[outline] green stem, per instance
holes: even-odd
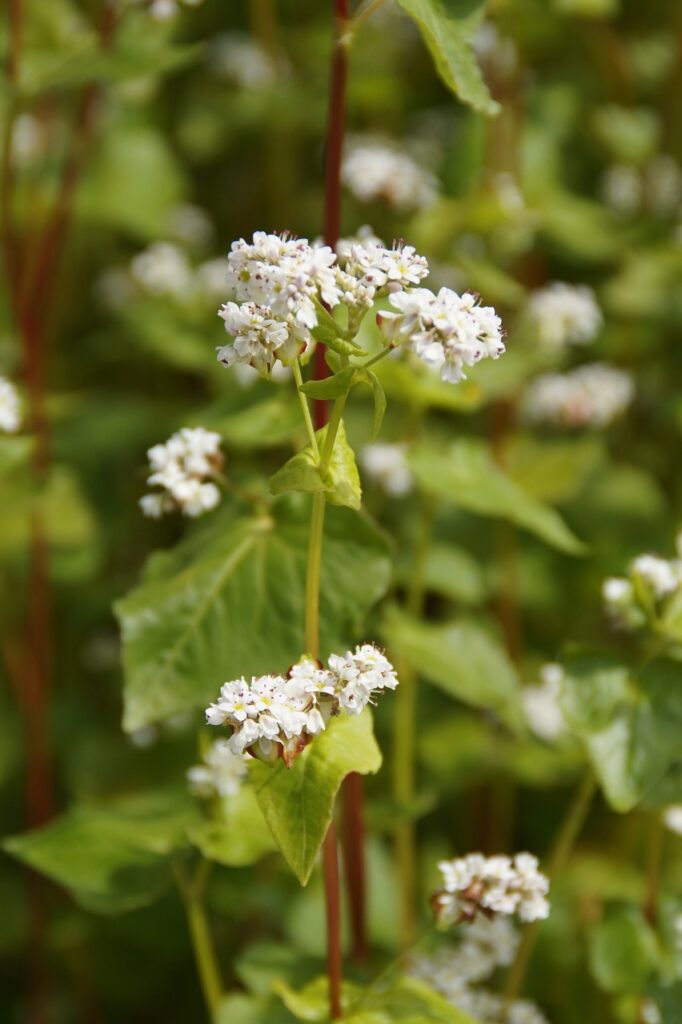
[[[316,458],[319,459],[319,450],[315,431],[306,395],[301,390],[303,384],[301,370],[299,361],[295,360],[292,364],[292,370],[301,407],[304,421],[308,435],[309,441]]]
[[[359,364],[361,369],[367,369],[374,365],[387,356],[390,352],[394,351],[394,347],[388,347],[383,349],[377,354],[364,363],[363,364]]]
[[[566,865],[587,816],[596,788],[596,780],[589,769],[576,791],[558,832],[548,863],[547,876],[552,883]],[[505,989],[505,996],[510,1000],[518,997],[522,990],[530,960],[537,940],[540,922],[536,921],[527,927],[515,959],[508,974]]]
[[[336,399],[326,430],[325,442],[322,450],[320,462],[320,471],[323,476],[329,465],[334,445],[347,399],[347,394]]]
[[[313,494],[309,536],[305,599],[305,627],[304,631],[306,652],[313,658],[319,658],[319,613],[322,552],[326,499],[323,491]]]
[[[403,663],[399,668],[400,685],[395,695],[393,727],[393,797],[399,810],[407,810],[415,795],[416,775],[416,736],[415,721],[417,709],[418,683],[415,673],[409,665]],[[395,845],[401,905],[401,943],[404,948],[414,944],[416,929],[416,841],[414,823],[408,820],[400,823],[395,830]],[[424,601],[424,574],[433,528],[433,504],[424,497],[406,603],[406,611],[415,618],[421,614]]]
[[[350,30],[353,36],[372,14],[383,4],[384,0],[367,0],[364,6],[360,7],[357,12],[351,20],[350,25]]]
[[[203,901],[203,890],[212,865],[203,857],[193,880],[188,880],[178,863],[175,867],[176,879],[185,910],[198,973],[206,1005],[211,1019],[215,1018],[222,1000],[223,988],[208,921]]]

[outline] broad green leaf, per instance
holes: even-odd
[[[487,594],[488,590],[483,571],[476,559],[463,548],[440,542],[435,542],[429,546],[424,572],[424,584],[426,589],[467,605],[476,605],[482,603]]]
[[[352,385],[357,369],[353,366],[349,366],[336,373],[320,380],[312,380],[304,383],[301,389],[307,396],[317,399],[334,399],[347,394]]]
[[[245,409],[233,413],[224,419],[211,422],[211,427],[221,433],[230,447],[250,449],[274,447],[289,441],[301,428],[301,414],[299,406],[287,396],[278,396],[250,405]]]
[[[499,106],[491,97],[483,79],[472,48],[472,38],[484,14],[485,3],[478,0],[462,4],[461,0],[446,5],[442,0],[398,0],[401,7],[417,24],[434,61],[437,70],[446,85],[461,101],[486,114],[498,113]],[[463,10],[461,16],[454,13],[459,9]]]
[[[274,849],[272,838],[259,807],[252,787],[244,785],[234,794],[220,801],[216,816],[198,823],[189,831],[189,838],[202,852],[209,859],[231,867],[237,867],[252,864]]]
[[[323,976],[315,979],[298,991],[281,982],[275,984],[274,988],[287,1008],[294,1016],[298,1020],[306,1022],[329,1022],[329,983],[327,977]],[[345,1020],[353,1002],[357,1000],[361,990],[357,984],[346,981],[342,984],[341,1001]]]
[[[401,1021],[405,1024],[476,1024],[473,1018],[458,1008],[428,985],[420,980],[406,976],[396,978],[389,984],[372,986],[353,1006],[347,1019],[349,1024],[388,1024]]]
[[[374,773],[381,767],[381,754],[373,735],[371,713],[366,711],[358,716],[345,715],[329,724],[327,730],[313,740],[289,769],[280,760],[274,767],[257,762],[251,768],[259,804],[281,851],[300,883],[305,885],[310,877],[320,847],[331,821],[335,796],[345,776],[352,772],[363,774]]]
[[[324,492],[327,500],[331,504],[348,507],[357,510],[361,507],[361,485],[354,452],[348,442],[343,421],[340,422],[328,466],[325,472],[321,471],[317,457],[309,445],[296,454],[279,470],[269,479],[270,492],[276,495],[298,491],[306,493]],[[325,426],[316,432],[319,451],[323,452],[328,428]]]
[[[591,972],[601,988],[610,993],[618,994],[629,993],[642,993],[657,964],[657,939],[654,931],[639,908],[622,906],[607,910],[605,917],[592,931],[589,942],[589,960]]]
[[[304,652],[303,623],[309,516],[309,501],[276,502],[270,515],[238,520],[200,545],[191,538],[174,551],[151,558],[149,577],[115,607],[122,628],[125,677],[124,704],[124,727],[130,730],[186,710],[199,710],[215,699],[223,680],[268,672],[282,672]],[[367,610],[383,596],[391,577],[385,542],[366,517],[345,510],[327,509],[323,553],[320,616],[322,655],[345,649],[359,627]]]
[[[183,172],[168,143],[159,132],[141,125],[127,126],[114,126],[101,138],[79,189],[76,204],[79,215],[83,218],[119,231],[127,231],[143,239],[163,237],[167,229],[169,209],[182,201],[184,188]]]
[[[4,500],[0,509],[0,552],[12,553],[24,547],[29,543],[33,515],[38,516],[43,525],[48,542],[57,549],[67,549],[86,545],[94,539],[96,531],[95,520],[77,479],[72,470],[65,466],[55,465],[41,490],[37,490],[32,478],[25,474],[12,474],[3,491]]]
[[[544,502],[562,502],[570,500],[578,496],[586,483],[604,465],[604,451],[599,439],[590,437],[567,440],[542,440],[528,436],[517,437],[505,451],[505,465],[510,476],[529,494]]]
[[[626,812],[637,804],[679,758],[679,738],[682,727],[682,665],[672,661],[658,660],[650,663],[636,674],[612,659],[600,656],[577,656],[567,660],[561,698],[562,708],[568,723],[583,740],[607,800],[616,811]]]
[[[575,555],[583,552],[584,546],[574,535],[556,511],[528,494],[496,465],[484,443],[473,439],[456,441],[444,452],[423,446],[414,448],[409,453],[410,466],[421,489],[476,514],[504,518],[529,531],[563,552]]]
[[[523,729],[523,717],[520,704],[519,681],[513,666],[498,640],[487,630],[473,621],[464,620],[453,623],[437,624],[423,623],[392,609],[387,618],[383,630],[390,650],[400,659],[404,659],[418,675],[431,682],[450,695],[470,705],[494,712],[514,730]]]
[[[158,897],[171,880],[171,854],[187,845],[186,832],[196,818],[196,804],[184,790],[135,796],[106,805],[75,808],[40,829],[6,839],[2,846],[10,854],[69,890],[76,901],[87,909],[104,913],[117,913],[148,905]]]

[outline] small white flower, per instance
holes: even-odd
[[[495,914],[517,914],[521,921],[527,922],[548,917],[549,905],[546,897],[549,889],[548,879],[538,871],[538,859],[529,853],[518,853],[512,858],[505,855],[486,857],[479,852],[449,861],[441,861],[438,866],[443,875],[444,888],[433,897],[434,913],[439,924],[447,926],[475,918],[480,911],[491,916]]]
[[[638,210],[642,202],[643,186],[639,172],[635,167],[625,164],[615,164],[606,169],[602,181],[602,194],[606,202],[616,211],[621,214],[632,214]]]
[[[602,363],[595,363],[582,366],[566,374],[551,373],[540,375],[528,387],[522,403],[522,413],[528,421],[572,428],[594,427],[598,428],[607,426],[627,409],[634,397],[634,386],[632,378],[628,373]]]
[[[437,179],[405,153],[382,141],[372,139],[362,140],[357,138],[349,140],[342,166],[342,180],[346,187],[362,202],[382,201],[388,205],[402,211],[427,208],[436,201],[438,194]]]
[[[610,577],[605,580],[602,586],[602,593],[605,603],[613,605],[619,605],[628,603],[633,599],[634,595],[632,583],[628,579],[617,577]]]
[[[233,753],[227,741],[221,739],[214,742],[204,755],[202,763],[191,767],[187,773],[187,779],[191,789],[197,796],[208,797],[212,796],[229,797],[237,793],[247,773],[247,758]]]
[[[522,701],[526,718],[533,732],[542,739],[548,742],[555,742],[565,731],[566,725],[559,702],[560,688],[564,673],[561,665],[549,663],[542,666],[540,671],[541,685],[525,686],[521,692]]]
[[[663,820],[666,827],[677,834],[682,835],[682,804],[675,804],[667,807],[663,814]]]
[[[554,282],[535,292],[531,297],[529,303],[529,312],[535,324],[540,342],[548,347],[558,349],[574,345],[585,345],[594,340],[602,325],[602,314],[591,288],[583,285],[573,285],[561,282]]]
[[[220,435],[200,428],[182,428],[165,443],[153,446],[148,452],[150,467],[152,471],[147,480],[148,484],[163,489],[141,497],[140,503],[143,513],[156,519],[176,509],[191,517],[197,517],[217,506],[220,501],[220,491],[214,482],[208,478],[220,471],[223,461],[220,445]]]
[[[17,390],[11,382],[4,377],[0,377],[0,431],[11,433],[17,432],[20,428],[21,424],[21,411],[20,402]]]
[[[652,592],[654,597],[660,600],[677,590],[681,581],[679,566],[662,558],[648,554],[644,554],[637,557],[633,562],[630,569],[633,576],[643,581]]]
[[[654,1000],[648,998],[642,1001],[640,1008],[640,1018],[643,1024],[662,1024],[663,1019],[660,1010]]]
[[[192,272],[184,252],[179,247],[168,242],[155,242],[132,259],[130,267],[132,277],[144,291],[157,296],[165,295],[184,296],[192,289]]]

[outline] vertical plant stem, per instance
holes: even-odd
[[[305,425],[311,447],[316,457],[319,457],[318,444],[307,398],[301,389],[303,383],[299,361],[295,360],[292,364],[292,370]]]
[[[393,727],[393,797],[398,808],[406,810],[414,799],[416,784],[416,735],[415,720],[417,709],[418,681],[410,665],[404,664],[399,666],[400,685],[395,695]],[[414,823],[406,819],[397,826],[394,834],[399,883],[400,913],[400,942],[404,949],[414,944],[416,932],[416,841]],[[423,497],[405,610],[413,617],[419,616],[423,610],[425,565],[433,529],[433,505],[429,498]]]
[[[560,827],[548,862],[547,875],[551,883],[564,870],[587,816],[596,788],[596,780],[589,769],[575,793]],[[536,921],[527,927],[513,963],[508,974],[505,989],[505,993],[508,999],[515,999],[521,994],[529,964],[537,939],[540,922]]]
[[[342,965],[340,927],[339,886],[336,831],[332,820],[324,840],[322,852],[325,899],[330,1019],[335,1020],[341,1016],[341,999]],[[313,494],[310,526],[305,596],[304,640],[307,651],[313,658],[319,658],[320,650],[319,621],[320,589],[326,498],[323,491]],[[338,399],[327,429],[327,434],[320,461],[320,467],[323,472],[328,464],[344,406],[344,400]]]
[[[178,864],[175,870],[177,883],[184,905],[199,978],[206,1005],[212,1021],[217,1012],[222,999],[223,987],[203,900],[203,890],[211,864],[202,858],[194,880],[188,880]]]

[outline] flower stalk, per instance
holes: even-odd
[[[211,1019],[215,1018],[222,999],[223,989],[222,982],[203,900],[203,893],[211,866],[209,861],[202,858],[193,881],[188,879],[178,863],[175,867],[176,880],[185,910],[198,973],[205,1002]]]

